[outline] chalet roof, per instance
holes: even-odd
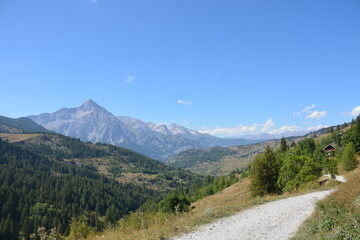
[[[334,151],[335,150],[337,146],[334,144],[329,144],[322,150],[327,151]]]

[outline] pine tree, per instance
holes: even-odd
[[[251,190],[253,195],[276,194],[280,192],[280,190],[277,184],[278,179],[279,175],[279,165],[274,153],[269,146],[267,146],[264,154],[257,155],[253,163],[250,175],[251,183]]]
[[[344,151],[342,155],[343,164],[344,166],[344,170],[349,171],[355,169],[358,163],[355,152],[354,146],[352,142],[350,142],[345,146]]]
[[[288,148],[288,146],[285,138],[283,137],[281,138],[280,147],[280,152],[286,152]]]
[[[359,136],[360,134],[360,115],[356,118],[355,123],[355,131]]]

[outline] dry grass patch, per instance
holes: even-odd
[[[317,204],[317,209],[310,219],[307,220],[300,229],[297,234],[293,239],[299,240],[312,239],[360,239],[360,167],[345,175],[347,182],[339,186],[337,191],[330,195],[322,201]]]
[[[0,138],[7,140],[11,143],[19,142],[32,138],[37,137],[42,135],[44,134],[16,134],[4,133],[0,133]]]
[[[248,190],[249,182],[248,178],[243,180],[243,181],[236,183],[230,187],[218,193],[200,200],[192,205],[193,209],[189,212],[176,215],[164,213],[157,213],[153,214],[136,212],[119,221],[119,226],[113,230],[108,230],[98,235],[90,237],[89,239],[106,240],[120,240],[147,239],[167,239],[193,230],[197,227],[213,221],[219,218],[231,215],[240,210],[241,210],[250,205],[250,194]]]

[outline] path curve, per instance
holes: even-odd
[[[343,183],[347,181],[346,180],[343,176],[337,175],[336,174],[335,180],[336,180]],[[325,174],[324,176],[331,178],[331,175],[329,174]]]
[[[333,190],[315,192],[303,195],[275,201],[260,205],[254,207],[230,217],[218,220],[217,222],[201,227],[198,231],[187,234],[179,238],[173,240],[236,240],[255,239],[280,240],[288,239],[294,234],[305,219],[309,217],[315,208],[315,203],[331,193]]]

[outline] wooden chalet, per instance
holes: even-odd
[[[333,157],[335,156],[335,152],[338,148],[339,147],[335,144],[329,144],[323,149],[326,153],[327,152],[328,157],[331,158],[329,157]]]
[[[336,147],[332,144],[328,144],[323,150],[327,152],[334,152],[336,149]]]

